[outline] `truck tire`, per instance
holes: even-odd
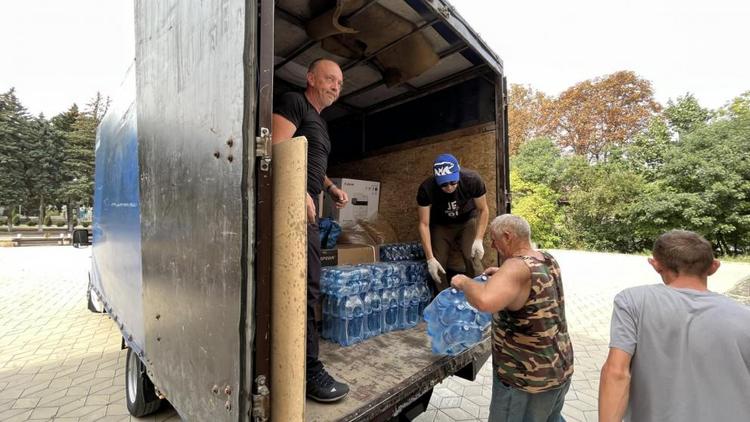
[[[89,282],[87,290],[87,295],[88,309],[92,312],[97,313],[101,313],[105,312],[104,306],[102,302],[96,293],[92,289],[92,284],[90,280],[90,275],[89,277]]]
[[[128,347],[126,365],[126,401],[128,410],[131,415],[135,417],[140,417],[148,415],[157,411],[161,404],[161,399],[156,395],[155,388],[153,384],[146,373],[145,367],[135,352]]]

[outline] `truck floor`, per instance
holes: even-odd
[[[477,369],[484,363],[489,355],[489,343],[486,338],[483,342],[455,357],[434,355],[431,350],[430,340],[426,332],[426,324],[422,322],[411,329],[396,331],[380,335],[346,348],[322,339],[320,343],[320,357],[326,368],[333,377],[350,385],[350,394],[339,402],[331,404],[322,404],[307,399],[305,412],[307,422],[369,420],[375,415],[388,410],[404,397],[419,398],[445,377],[451,375],[473,361],[477,363]]]

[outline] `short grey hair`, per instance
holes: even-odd
[[[517,238],[527,240],[531,243],[531,230],[529,224],[526,220],[519,216],[511,214],[503,214],[494,218],[490,225],[491,232],[495,237],[499,237],[504,231],[508,231],[516,235]]]

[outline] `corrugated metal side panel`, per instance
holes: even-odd
[[[242,178],[243,174],[243,131],[245,99],[243,56],[246,38],[246,2],[241,0],[222,0],[194,2],[136,0],[135,5],[139,156],[141,161],[142,249],[146,342],[145,361],[153,380],[185,420],[206,421],[240,420],[240,400],[248,399],[241,392],[243,375],[240,361],[243,354],[240,333],[244,328],[241,311],[244,304],[242,243],[247,239],[243,231]]]
[[[142,351],[145,343],[142,295],[139,179],[134,70],[131,66],[120,89],[98,129],[96,142],[93,247],[92,283],[104,301],[109,312],[118,324],[124,336],[136,351]]]

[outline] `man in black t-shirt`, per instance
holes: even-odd
[[[419,232],[427,261],[429,273],[435,282],[437,292],[449,287],[443,265],[447,265],[447,261],[451,246],[455,241],[459,241],[467,275],[473,277],[482,273],[483,269],[481,261],[484,254],[483,239],[488,221],[489,211],[486,200],[486,187],[480,176],[474,171],[461,169],[456,158],[449,154],[441,154],[435,160],[433,166],[434,175],[425,180],[418,189],[417,197],[419,220]]]
[[[337,63],[324,59],[317,59],[310,64],[307,75],[307,87],[303,93],[295,92],[286,93],[279,97],[274,106],[272,136],[274,144],[299,136],[305,136],[308,142],[306,207],[308,220],[307,236],[308,240],[307,285],[306,378],[306,395],[319,402],[333,402],[341,399],[349,393],[349,387],[345,384],[337,381],[330,376],[319,359],[319,342],[315,309],[320,299],[321,249],[315,202],[313,198],[317,197],[324,189],[334,200],[338,208],[345,206],[349,199],[347,194],[339,188],[326,176],[328,157],[331,147],[326,121],[320,115],[321,111],[335,102],[339,97],[343,82],[343,74]]]

